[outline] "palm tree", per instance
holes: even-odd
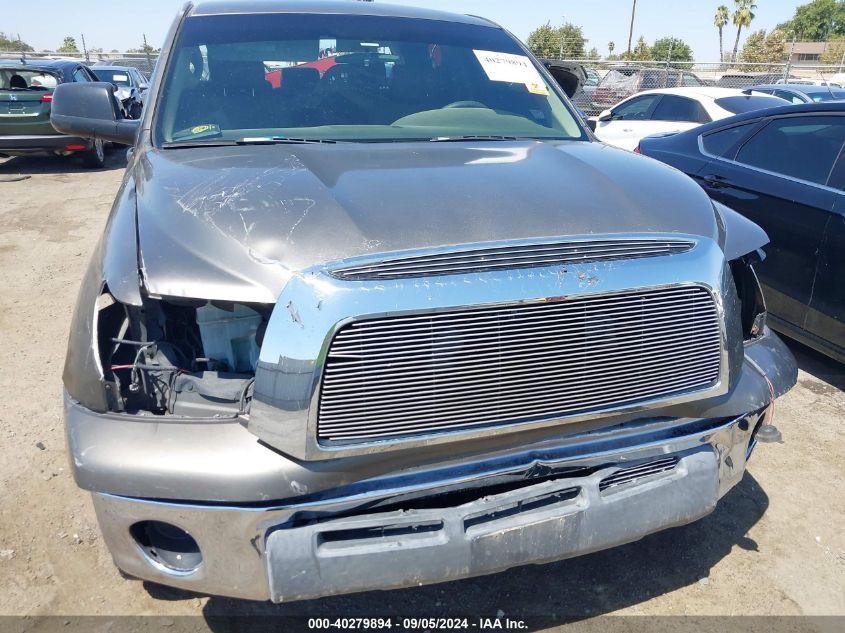
[[[719,33],[719,39],[720,63],[724,61],[723,42],[723,29],[728,23],[730,19],[730,14],[728,8],[724,5],[720,5],[717,9],[714,18],[714,24],[717,28]]]
[[[615,44],[612,40],[608,43],[608,47],[609,55],[612,56],[615,49]]]
[[[757,7],[753,0],[734,0],[736,6],[736,10],[733,14],[732,19],[733,24],[737,27],[737,33],[731,61],[736,62],[740,38],[741,31],[743,27],[749,28],[756,16],[753,12]]]

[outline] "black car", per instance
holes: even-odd
[[[738,211],[764,228],[772,241],[766,249],[766,259],[758,268],[769,310],[769,322],[778,330],[845,363],[845,294],[842,289],[845,276],[845,164],[845,103],[818,103],[788,106],[743,114],[676,135],[646,138],[640,143],[639,152],[679,168],[696,180],[712,198]]]

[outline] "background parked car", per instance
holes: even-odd
[[[768,96],[744,94],[741,90],[712,87],[690,87],[652,90],[640,93],[603,112],[599,117],[594,130],[597,137],[606,143],[629,150],[634,150],[642,138],[654,134],[684,131],[700,125],[732,116],[737,112],[786,105],[782,99]]]
[[[148,81],[136,68],[120,66],[93,66],[90,70],[94,73],[98,80],[113,83],[117,88],[115,95],[120,101],[128,118],[135,119],[140,118],[143,106],[142,93],[148,88]]]
[[[572,99],[573,103],[582,110],[587,110],[591,108],[594,95],[598,85],[601,81],[601,77],[595,69],[585,69],[587,77],[580,90],[576,93]]]
[[[104,163],[104,146],[101,140],[93,141],[77,137],[59,134],[50,123],[50,114],[53,91],[58,84],[72,82],[88,82],[97,81],[96,76],[78,60],[39,60],[22,62],[0,62],[0,156],[41,155],[68,155],[76,153],[81,155],[86,166],[93,167],[102,167]]]
[[[805,79],[791,78],[788,80],[781,79],[775,82],[775,84],[809,85],[816,86],[830,86],[834,88],[841,88],[843,87],[841,83],[831,81],[823,79]]]
[[[782,98],[794,104],[841,100],[845,99],[845,90],[831,86],[796,84],[782,84],[756,85],[748,87],[744,90],[763,94],[767,94]]]
[[[628,67],[618,67],[611,70],[602,78],[593,94],[592,107],[597,112],[613,106],[623,99],[642,91],[661,88],[670,88],[686,86],[704,86],[703,82],[693,73],[686,71],[671,69]]]
[[[762,226],[771,238],[766,259],[758,269],[770,315],[769,323],[778,330],[840,361],[845,362],[845,196],[845,158],[842,152],[845,141],[845,102],[790,106],[745,114],[708,125],[696,130],[668,137],[643,139],[640,152],[674,166],[694,178],[712,198],[725,204]]]
[[[588,75],[586,70],[583,65],[575,63],[565,62],[554,60],[541,60],[544,65],[567,96],[574,102],[574,96],[579,93],[584,85],[588,80]]]

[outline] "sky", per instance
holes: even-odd
[[[160,47],[170,25],[185,0],[40,0],[27,2],[14,2],[14,10],[5,9],[0,30],[20,37],[38,50],[47,49],[55,50],[67,35],[74,36],[81,47],[80,34],[84,34],[88,48],[101,47],[106,51],[139,47],[144,33],[152,47]],[[581,26],[588,41],[587,48],[596,47],[602,55],[607,55],[607,42],[614,41],[617,53],[626,50],[632,0],[428,0],[392,0],[393,4],[420,6],[453,12],[479,15],[494,20],[524,40],[533,29],[549,21],[555,26],[566,21]],[[666,36],[680,37],[692,47],[697,62],[718,61],[718,35],[713,23],[713,15],[718,4],[732,5],[731,0],[638,0],[633,40],[642,35],[651,43],[658,38]],[[802,0],[757,0],[758,9],[751,30],[770,29],[791,17]],[[732,49],[736,30],[729,24],[725,33],[725,50]],[[0,0],[0,4],[12,4],[12,0]]]

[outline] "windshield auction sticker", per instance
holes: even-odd
[[[527,56],[480,50],[473,50],[488,77],[492,81],[524,84],[532,94],[548,95],[549,91],[540,74],[531,62]]]

